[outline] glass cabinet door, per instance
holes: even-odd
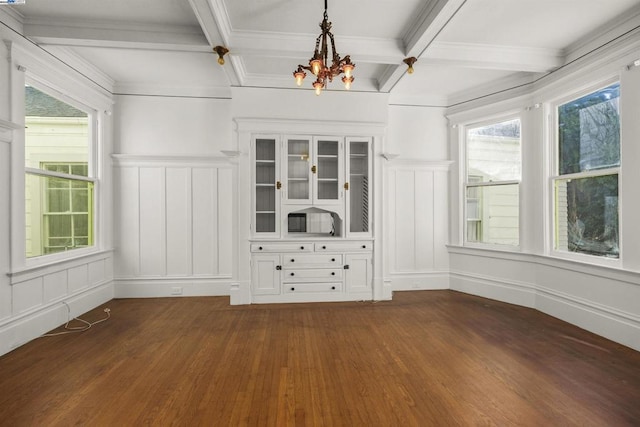
[[[255,186],[254,190],[255,204],[255,233],[277,233],[277,203],[276,195],[281,183],[277,182],[277,140],[274,138],[255,138]]]
[[[322,138],[314,138],[315,148],[314,169],[312,166],[312,172],[314,173],[315,183],[314,202],[325,204],[331,204],[340,202],[341,198],[340,186],[342,165],[342,145],[340,139]]]
[[[348,233],[370,233],[370,205],[371,207],[370,182],[371,159],[370,150],[370,140],[364,138],[360,139],[352,138],[348,138],[346,142],[347,162],[347,183],[346,185],[348,198],[347,207],[347,216],[349,220]]]
[[[311,151],[311,140],[302,138],[298,139],[288,138],[286,144],[286,150],[287,156],[286,160],[287,180],[286,197],[288,201],[303,203],[311,201],[311,161],[310,157]]]

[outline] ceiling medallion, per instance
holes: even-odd
[[[320,25],[322,32],[317,38],[313,56],[309,61],[309,66],[299,65],[297,69],[293,74],[297,85],[301,87],[303,79],[306,77],[305,69],[309,71],[316,76],[316,80],[313,85],[316,95],[320,95],[321,91],[326,88],[327,81],[332,82],[335,77],[344,74],[342,81],[348,91],[354,80],[352,73],[355,66],[351,61],[348,54],[342,60],[335,47],[334,35],[330,32],[332,23],[328,21],[327,8],[327,0],[324,1],[324,17]],[[329,67],[328,42],[330,42],[332,52],[331,63]]]

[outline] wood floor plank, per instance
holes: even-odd
[[[640,418],[640,353],[533,310],[450,291],[396,292],[393,301],[374,303],[276,304],[270,305],[230,306],[226,297],[110,300],[112,318],[83,333],[38,339],[0,358],[0,426],[112,425],[257,426],[440,426],[496,425],[635,426]],[[82,317],[93,321],[103,316],[102,306]]]

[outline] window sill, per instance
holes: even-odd
[[[53,273],[71,268],[110,257],[114,249],[98,250],[94,248],[91,249],[74,251],[73,256],[65,252],[63,257],[52,254],[50,259],[48,256],[38,257],[46,259],[38,259],[37,262],[27,262],[27,266],[13,269],[7,274],[11,279],[11,285],[12,285],[44,275]]]

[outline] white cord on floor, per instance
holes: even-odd
[[[66,306],[68,314],[68,319],[64,327],[65,331],[54,333],[50,333],[42,335],[42,337],[49,337],[67,334],[83,332],[91,328],[92,326],[105,321],[110,318],[110,309],[105,307],[104,312],[106,313],[106,317],[102,319],[98,320],[94,322],[89,322],[83,319],[75,317],[76,318],[71,318],[71,311],[68,303],[63,301],[62,303]],[[73,320],[76,320],[85,324],[84,326],[74,327],[69,327],[69,323]]]

